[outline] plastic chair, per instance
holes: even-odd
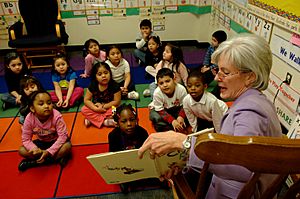
[[[49,64],[43,65],[40,60],[47,58],[52,58],[59,52],[65,53],[65,50],[63,44],[67,44],[68,40],[68,35],[65,30],[64,24],[61,20],[60,12],[57,0],[19,0],[18,5],[21,16],[21,19],[10,27],[8,31],[9,33],[9,38],[8,45],[13,48],[16,48],[18,53],[22,54],[26,63],[29,68],[40,67],[49,67]],[[34,62],[40,62],[37,64]]]
[[[194,193],[188,185],[182,174],[175,176],[173,180],[179,198],[186,198],[190,199],[197,198],[205,198],[205,178],[208,172],[209,164],[232,164],[242,166],[253,172],[253,176],[245,185],[239,194],[238,199],[246,199],[252,197],[261,178],[267,174],[276,174],[267,187],[260,191],[261,195],[260,196],[261,199],[269,199],[274,197],[282,188],[289,174],[300,174],[300,140],[257,136],[232,136],[213,133],[206,133],[198,136],[195,146],[195,152],[199,158],[205,162],[198,183],[196,193]],[[285,193],[283,198],[287,199],[299,197],[300,189],[300,180],[298,179]]]

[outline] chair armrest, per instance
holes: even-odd
[[[66,32],[64,24],[61,20],[57,20],[55,25],[56,35],[58,38],[62,38],[61,39],[64,44],[67,44],[68,43],[68,39],[69,37],[67,33]]]
[[[18,21],[9,27],[8,32],[9,36],[9,40],[14,40],[20,38],[25,35],[26,35],[25,28],[25,24],[23,23],[19,20],[20,21]]]

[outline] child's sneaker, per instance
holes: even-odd
[[[88,127],[92,124],[91,123],[88,119],[84,119],[84,123],[86,127]]]
[[[129,92],[127,97],[129,98],[127,99],[138,100],[139,100],[139,93],[135,91],[131,91],[132,92]]]
[[[39,164],[35,161],[37,160],[23,159],[20,163],[18,167],[19,172],[20,171],[24,171],[28,169],[29,168],[35,167]]]
[[[146,97],[150,97],[151,96],[150,89],[145,89],[143,92],[143,96]]]
[[[113,120],[115,119],[110,118],[109,119],[105,119],[103,123],[104,126],[109,127],[115,127],[116,125],[115,121]]]

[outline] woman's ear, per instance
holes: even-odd
[[[256,76],[254,72],[251,72],[247,73],[247,74],[245,82],[246,87],[250,87],[256,80]]]

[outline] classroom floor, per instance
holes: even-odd
[[[0,108],[0,177],[2,182],[0,188],[1,198],[87,198],[172,198],[172,194],[170,190],[161,189],[160,187],[146,186],[138,189],[134,192],[127,195],[122,194],[118,185],[107,185],[88,162],[86,156],[97,153],[108,152],[108,133],[113,129],[105,127],[98,129],[94,127],[85,128],[83,120],[85,120],[80,111],[83,104],[81,103],[75,107],[61,113],[67,125],[69,135],[73,145],[72,152],[72,158],[63,169],[58,165],[51,165],[28,169],[26,172],[18,172],[18,165],[22,158],[18,153],[18,149],[21,145],[21,127],[18,121],[18,108],[12,108],[4,111]],[[139,120],[139,124],[147,130],[149,134],[155,132],[149,119],[149,112],[147,106],[150,102],[150,98],[144,98],[142,95],[143,90],[148,87],[148,83],[154,80],[145,79],[144,72],[144,68],[138,66],[131,55],[132,49],[124,49],[124,56],[129,62],[131,66],[131,71],[133,80],[140,95],[140,101],[135,102],[131,100],[123,101],[137,107]],[[187,67],[194,67],[202,63],[205,52],[205,49],[200,49],[193,46],[183,47]],[[50,69],[35,69],[33,73],[41,82],[47,90],[53,89],[51,82]],[[83,69],[84,61],[81,52],[70,52],[71,57],[70,62],[72,67],[80,74]],[[3,57],[0,57],[0,93],[6,92],[5,82],[3,76]],[[80,79],[79,84],[86,88],[89,81]],[[2,101],[0,105],[2,108]]]

